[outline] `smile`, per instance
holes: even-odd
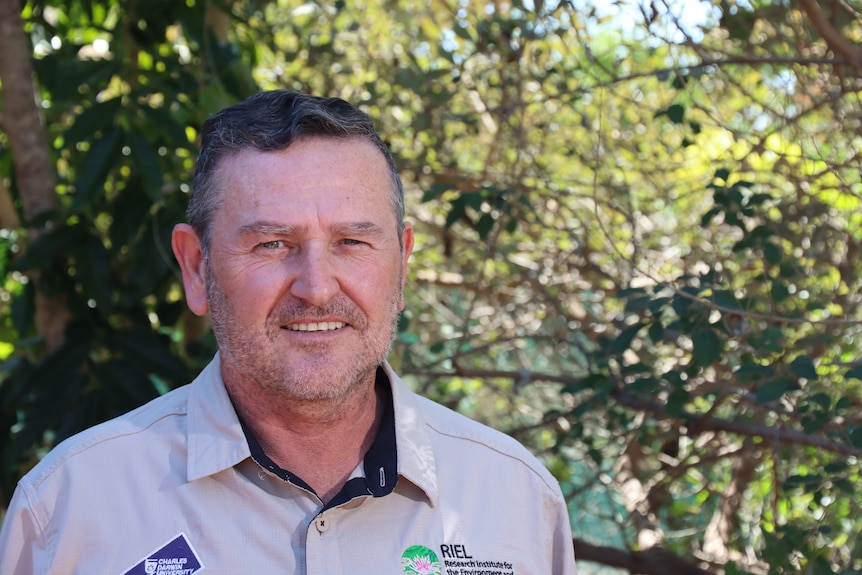
[[[286,330],[294,331],[309,332],[330,331],[340,329],[347,324],[343,322],[319,322],[317,323],[312,323],[292,324],[284,326]]]

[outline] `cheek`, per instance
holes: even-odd
[[[286,283],[283,274],[279,274],[274,266],[254,265],[250,266],[222,269],[216,277],[222,291],[233,303],[241,315],[255,315],[254,310],[271,307],[274,301],[281,297]]]
[[[339,283],[343,292],[358,305],[367,312],[384,308],[388,309],[392,302],[393,296],[401,292],[401,277],[400,268],[396,266],[384,265],[379,262],[366,262],[361,265],[351,266],[350,271],[346,270]]]

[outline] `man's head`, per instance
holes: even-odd
[[[398,313],[404,306],[403,292],[406,264],[413,245],[412,227],[403,221],[402,188],[391,157],[367,116],[343,101],[315,98],[287,91],[262,94],[218,114],[206,122],[188,223],[175,226],[172,246],[182,269],[187,303],[195,314],[209,313],[221,354],[222,373],[231,394],[252,393],[258,404],[280,397],[296,400],[342,399],[363,385],[373,384],[376,368],[385,358],[394,335]]]
[[[218,170],[225,158],[247,149],[266,151],[283,150],[301,140],[312,137],[345,138],[356,138],[370,142],[381,152],[387,164],[392,182],[391,202],[398,225],[403,226],[405,209],[402,183],[393,158],[387,146],[377,133],[369,116],[351,104],[339,98],[324,98],[289,90],[275,90],[260,93],[240,103],[225,109],[208,119],[202,126],[200,151],[196,165],[192,192],[187,211],[188,222],[198,235],[205,254],[210,246],[212,220],[221,203],[222,198],[218,189]]]

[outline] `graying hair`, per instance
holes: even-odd
[[[400,244],[404,227],[404,204],[403,185],[390,150],[377,133],[370,117],[353,105],[339,98],[324,98],[289,90],[274,90],[259,93],[244,101],[224,109],[205,121],[202,127],[200,152],[196,163],[191,196],[187,209],[187,220],[199,237],[204,254],[208,254],[211,238],[211,226],[214,215],[221,205],[221,198],[217,188],[217,171],[222,158],[250,148],[265,151],[283,150],[301,139],[314,137],[347,138],[360,138],[374,144],[384,156],[389,169],[392,182],[391,202],[395,213]]]

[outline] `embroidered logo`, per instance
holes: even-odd
[[[410,547],[405,550],[402,556],[401,563],[404,573],[408,575],[441,575],[441,566],[438,558],[435,552],[428,548],[423,546],[416,545]]]
[[[184,534],[180,533],[176,537],[152,552],[138,563],[126,571],[123,575],[191,575],[205,568]]]

